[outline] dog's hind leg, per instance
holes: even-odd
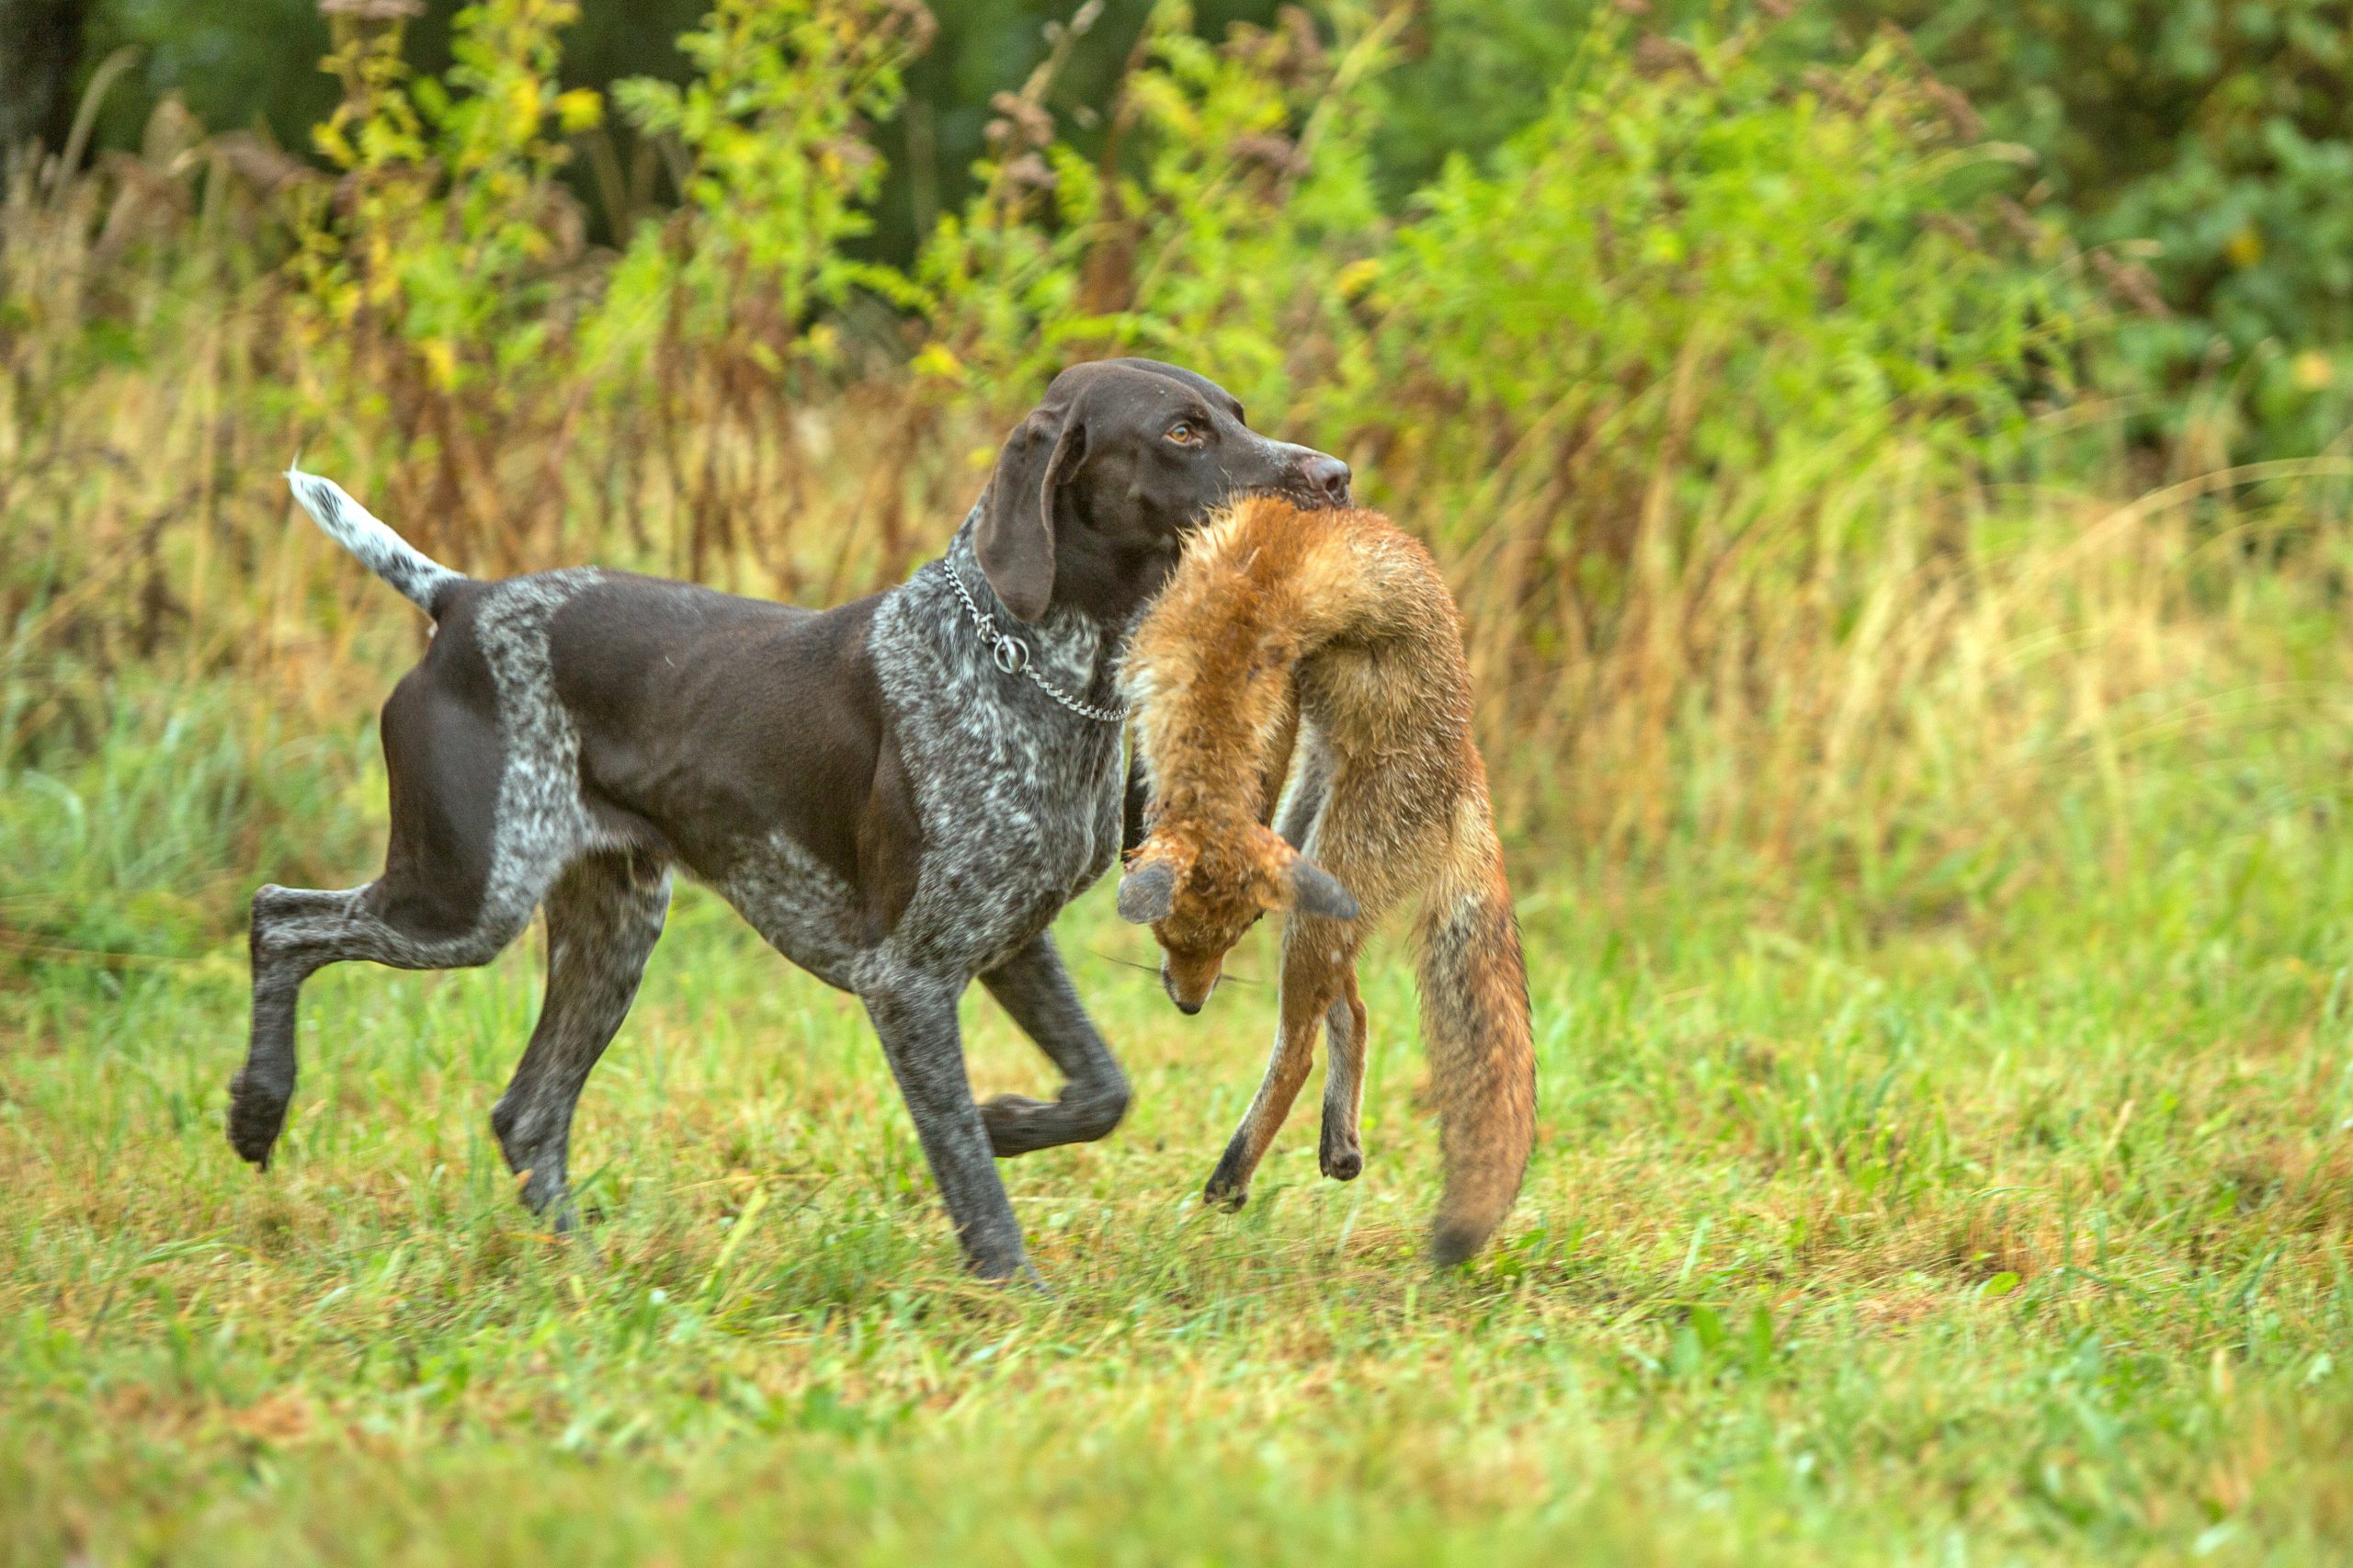
[[[265,886],[254,896],[251,920],[252,1023],[247,1059],[232,1082],[227,1133],[233,1147],[246,1160],[266,1170],[295,1086],[297,1069],[295,1030],[299,988],[316,970],[336,961],[362,960],[404,969],[449,969],[485,964],[508,944],[527,922],[530,907],[484,914],[471,928],[451,935],[418,919],[393,876],[342,892]]]
[[[313,971],[342,956],[339,934],[352,926],[354,913],[368,888],[334,892],[263,886],[252,900],[249,938],[252,980],[251,1025],[247,1060],[231,1082],[227,1136],[241,1156],[266,1171],[295,1085],[297,1061],[295,1040],[296,1010],[300,987]]]
[[[1004,964],[981,975],[983,983],[1017,1023],[1062,1071],[1068,1081],[1053,1103],[1009,1094],[999,1096],[980,1107],[995,1155],[1004,1157],[1107,1136],[1123,1118],[1131,1095],[1124,1074],[1082,1006],[1049,935],[1040,932]]]
[[[296,1011],[299,990],[312,973],[330,963],[358,959],[413,971],[487,964],[520,932],[571,848],[569,823],[542,832],[545,812],[499,814],[507,750],[494,721],[478,707],[450,697],[422,665],[402,681],[383,708],[381,731],[391,793],[391,834],[382,877],[358,889],[322,891],[265,886],[254,896],[251,923],[253,1017],[247,1060],[231,1085],[228,1137],[241,1156],[265,1169],[283,1124],[296,1081]]]
[[[645,851],[608,851],[582,858],[566,869],[545,898],[549,973],[541,1013],[515,1075],[492,1114],[492,1123],[508,1167],[521,1179],[523,1201],[536,1212],[553,1209],[557,1229],[570,1229],[574,1220],[567,1187],[568,1143],[574,1111],[585,1084],[631,1006],[645,963],[663,929],[670,897],[669,875],[658,858]]]

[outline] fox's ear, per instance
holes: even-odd
[[[1163,860],[1150,860],[1123,876],[1118,890],[1118,907],[1120,917],[1132,924],[1150,925],[1165,918],[1172,910],[1176,883],[1175,869]]]
[[[1298,913],[1338,920],[1355,920],[1359,915],[1359,903],[1336,878],[1305,857],[1294,858],[1289,872],[1292,908]]]

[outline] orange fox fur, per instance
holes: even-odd
[[[1190,542],[1168,588],[1133,637],[1122,667],[1151,793],[1150,831],[1120,883],[1121,914],[1151,924],[1163,951],[1163,983],[1180,1008],[1197,1012],[1215,985],[1225,953],[1266,911],[1286,909],[1279,1032],[1264,1081],[1204,1191],[1207,1200],[1235,1208],[1306,1076],[1317,1024],[1324,1026],[1329,1056],[1320,1152],[1324,1175],[1352,1180],[1363,1165],[1358,1137],[1367,1019],[1354,975],[1358,948],[1374,922],[1408,894],[1418,894],[1419,995],[1447,1176],[1431,1245],[1441,1265],[1475,1253],[1516,1200],[1533,1137],[1534,1067],[1525,968],[1481,758],[1471,735],[1471,695],[1458,611],[1425,548],[1374,512],[1300,510],[1275,499],[1249,499],[1212,520]]]

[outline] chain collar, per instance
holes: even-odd
[[[993,617],[982,609],[963,583],[953,560],[943,562],[951,585],[972,619],[983,642],[991,648],[993,661],[1000,671],[1008,675],[1023,675],[1064,709],[1092,721],[1115,724],[1123,722],[1127,715],[1126,706],[1100,707],[1075,699],[1042,675],[1032,663],[1029,645],[1012,633],[999,630]]]

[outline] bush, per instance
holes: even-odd
[[[2228,562],[2183,563],[2175,498],[2078,539],[2117,492],[2100,429],[2111,312],[2062,236],[2019,206],[2026,174],[1897,39],[1824,67],[1800,17],[1671,40],[1611,10],[1581,24],[1541,112],[1489,156],[1455,155],[1397,211],[1382,199],[1380,152],[1413,18],[1402,8],[1345,3],[1205,43],[1177,0],[1158,4],[1089,152],[1053,109],[1076,25],[1019,91],[1001,95],[972,201],[946,216],[904,272],[857,256],[882,170],[872,140],[925,24],[905,0],[726,0],[684,44],[698,78],[623,88],[620,111],[664,146],[686,205],[642,220],[619,255],[585,245],[561,180],[567,134],[606,109],[560,79],[557,0],[494,0],[464,12],[447,79],[411,75],[390,33],[344,38],[345,106],[324,133],[343,181],[256,183],[223,140],[80,181],[57,176],[0,236],[8,381],[0,435],[17,454],[110,444],[138,461],[58,460],[13,495],[5,582],[19,638],[11,747],[71,748],[119,670],[167,659],[272,686],[307,710],[343,711],[415,638],[288,508],[271,476],[297,447],[453,563],[490,573],[592,558],[826,603],[899,576],[973,500],[996,437],[1063,362],[1121,350],[1188,360],[1227,382],[1269,426],[1347,455],[1369,497],[1433,541],[1468,613],[1485,736],[1510,810],[1633,849],[1701,822],[1764,846],[1950,836],[2037,772],[2086,715],[2181,672],[2160,660],[2103,665],[2104,627],[2168,625]],[[2037,616],[2074,629],[2064,682],[1985,659]],[[209,193],[104,244],[128,193],[202,166]],[[79,583],[142,582],[137,615],[99,615]],[[275,275],[225,258],[267,255],[293,237],[299,259]],[[2093,562],[2131,591],[2081,593]],[[122,349],[91,366],[90,334]]]
[[[1889,17],[1910,30],[1921,53],[1982,109],[1992,132],[2039,150],[2039,187],[2053,212],[2119,271],[2145,267],[2165,312],[2128,324],[2120,342],[2132,373],[2151,387],[2177,435],[2183,417],[2221,413],[2247,422],[2234,443],[2243,455],[2302,456],[2337,443],[2353,415],[2353,98],[2345,89],[2353,57],[2353,13],[2336,0],[2256,0],[2227,5],[2184,5],[2166,0],[2045,0],[2017,7],[1967,0],[1850,0],[1837,9],[1858,29]],[[2223,392],[2222,403],[2194,395],[2202,384]]]

